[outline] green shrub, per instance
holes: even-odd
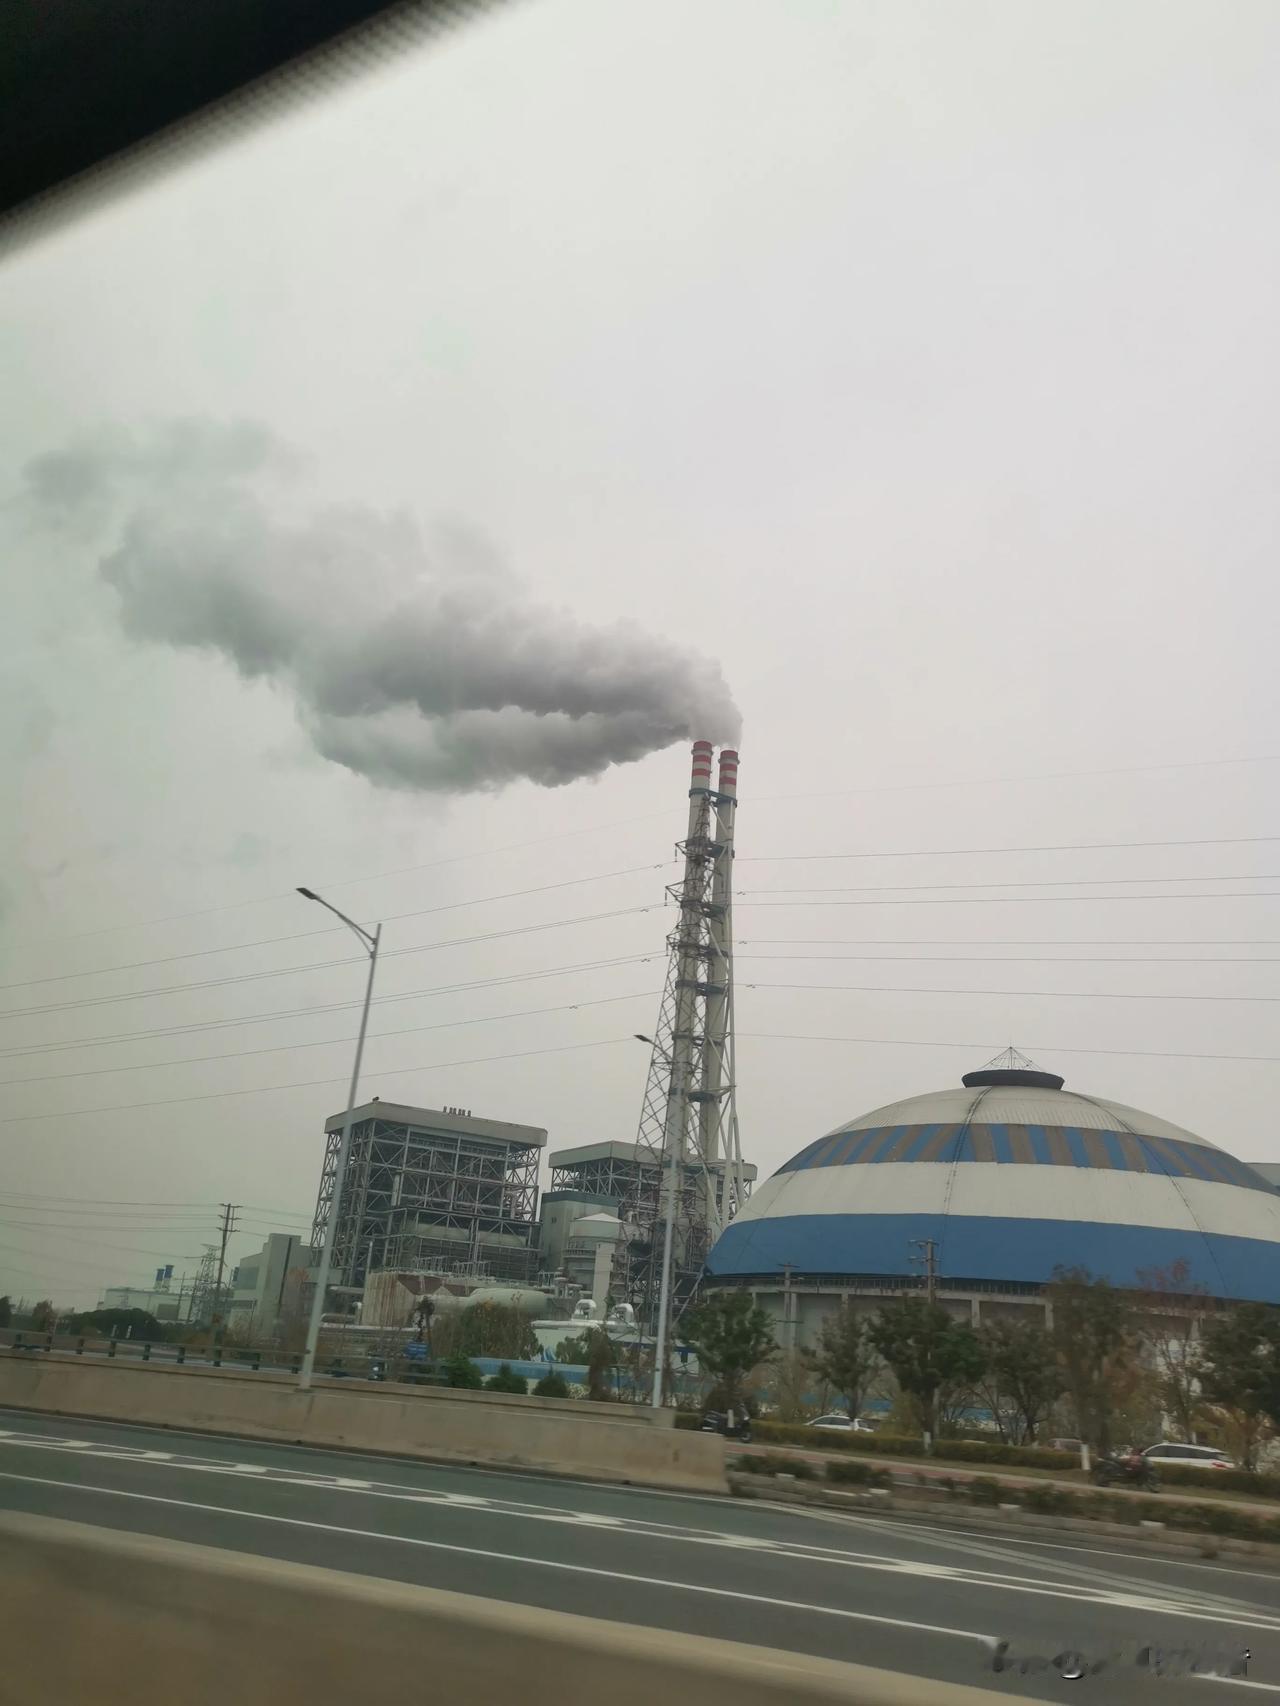
[[[923,1444],[920,1439],[907,1436],[890,1436],[839,1429],[816,1429],[805,1425],[780,1423],[769,1420],[760,1420],[752,1423],[757,1438],[780,1444],[800,1446],[813,1450],[899,1456],[923,1456]]]
[[[677,1429],[698,1430],[701,1426],[701,1416],[694,1412],[676,1410],[674,1417],[674,1424]]]
[[[566,1399],[570,1396],[569,1387],[563,1376],[557,1372],[551,1371],[538,1380],[532,1389],[534,1395],[547,1398]]]
[[[1010,1446],[994,1440],[944,1440],[937,1443],[935,1454],[938,1458],[963,1463],[984,1463],[1014,1467],[1029,1467],[1064,1472],[1080,1467],[1078,1458],[1070,1453],[1026,1446]]]
[[[1080,1495],[1070,1490],[1047,1483],[1020,1489],[1021,1504],[1025,1510],[1041,1514],[1062,1515],[1080,1514]]]
[[[484,1389],[489,1392],[527,1395],[528,1385],[525,1377],[513,1372],[508,1364],[504,1362],[500,1366],[499,1370],[484,1382]]]
[[[887,1470],[862,1462],[832,1460],[825,1465],[825,1477],[828,1482],[838,1484],[850,1484],[878,1488],[886,1488],[892,1486],[892,1476]]]
[[[1004,1491],[999,1482],[989,1477],[974,1477],[967,1485],[966,1490],[968,1497],[974,1504],[994,1506],[1001,1502]]]
[[[1217,1470],[1207,1466],[1158,1460],[1156,1465],[1162,1480],[1171,1485],[1196,1486],[1214,1490],[1241,1494],[1247,1497],[1266,1500],[1280,1500],[1280,1475],[1264,1474],[1242,1470]]]
[[[766,1476],[779,1475],[793,1476],[796,1480],[813,1480],[818,1478],[820,1471],[812,1465],[773,1453],[764,1453],[745,1456],[734,1463],[735,1470]]]
[[[754,1423],[756,1437],[775,1443],[803,1446],[814,1451],[859,1453],[895,1457],[919,1457],[924,1455],[922,1440],[918,1437],[837,1429],[822,1429],[763,1420]],[[940,1462],[983,1463],[1066,1472],[1078,1467],[1078,1460],[1073,1454],[1034,1447],[1007,1445],[992,1439],[943,1439],[936,1442],[934,1456]]]
[[[445,1377],[445,1383],[449,1388],[472,1390],[480,1390],[484,1385],[484,1378],[480,1370],[465,1356],[459,1353],[444,1360],[440,1365],[440,1371]]]

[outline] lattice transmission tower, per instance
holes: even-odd
[[[674,1192],[671,1315],[677,1319],[695,1292],[712,1243],[746,1194],[735,1101],[732,933],[732,868],[739,754],[728,747],[720,752],[718,786],[712,787],[712,742],[694,743],[687,833],[676,849],[683,859],[682,876],[667,892],[677,909],[676,923],[668,938],[669,960],[657,1024],[652,1049],[639,1122],[632,1198],[621,1211],[628,1230],[622,1282],[644,1330],[655,1330],[664,1247],[666,1191]]]

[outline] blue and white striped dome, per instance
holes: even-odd
[[[1216,1298],[1280,1303],[1280,1195],[1258,1174],[1213,1144],[1162,1119],[1114,1102],[1064,1090],[1062,1078],[1043,1072],[990,1069],[966,1075],[963,1087],[914,1097],[856,1118],[801,1151],[762,1186],[716,1242],[707,1265],[713,1278],[776,1280],[785,1266],[808,1279],[851,1280],[919,1274],[917,1240],[934,1239],[939,1273],[945,1283],[1044,1284],[1058,1267],[1082,1267],[1121,1286],[1140,1286],[1143,1274],[1186,1263],[1190,1284]]]

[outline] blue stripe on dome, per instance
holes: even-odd
[[[1113,1168],[1120,1170],[1129,1170],[1123,1146],[1120,1142],[1119,1133],[1108,1130],[1098,1134],[1101,1138],[1111,1158]]]
[[[915,1135],[910,1141],[900,1158],[903,1162],[912,1162],[918,1159],[921,1152],[939,1129],[936,1125],[927,1125],[918,1129]]]
[[[1088,1168],[1091,1164],[1085,1146],[1082,1132],[1077,1128],[1064,1128],[1064,1133],[1074,1166]]]
[[[796,1276],[912,1275],[913,1240],[931,1238],[937,1243],[939,1270],[944,1282],[978,1278],[988,1282],[1049,1283],[1056,1268],[1081,1267],[1120,1286],[1141,1286],[1143,1271],[1172,1269],[1180,1260],[1189,1265],[1189,1283],[1215,1298],[1280,1304],[1280,1244],[1264,1240],[1139,1226],[1070,1221],[923,1214],[850,1215],[776,1216],[734,1223],[719,1237],[707,1264],[713,1278],[779,1277],[786,1263]]]
[[[1000,1164],[1093,1166],[1088,1142],[1101,1141],[1114,1170],[1231,1184],[1270,1193],[1272,1187],[1255,1172],[1226,1153],[1172,1138],[1157,1138],[1110,1130],[1085,1133],[1076,1127],[1050,1128],[1036,1125],[1011,1129],[1005,1124],[978,1124],[956,1128],[954,1137],[938,1145],[936,1138],[948,1128],[938,1125],[879,1127],[834,1133],[809,1145],[778,1171],[784,1173],[828,1166],[875,1164],[886,1161],[941,1164],[992,1160]]]

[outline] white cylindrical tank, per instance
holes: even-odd
[[[485,1304],[518,1309],[533,1318],[546,1314],[552,1304],[548,1293],[536,1289],[491,1285],[477,1288],[462,1301],[462,1308],[467,1309],[475,1308]]]

